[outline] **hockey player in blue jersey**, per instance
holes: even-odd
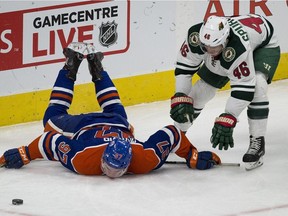
[[[46,111],[43,119],[44,133],[31,142],[28,146],[24,146],[8,150],[0,158],[0,165],[9,168],[19,168],[38,158],[54,161],[58,161],[66,168],[76,173],[86,175],[105,175],[112,178],[119,177],[126,173],[139,174],[143,174],[159,168],[164,164],[168,156],[171,152],[175,152],[178,156],[185,159],[189,168],[194,168],[202,170],[211,168],[213,165],[222,163],[220,159],[215,153],[208,151],[198,152],[183,133],[173,125],[169,125],[157,131],[144,142],[137,140],[134,136],[133,131],[133,127],[129,124],[125,110],[120,100],[119,94],[107,72],[103,70],[102,64],[103,54],[97,51],[93,45],[82,43],[71,43],[63,52],[66,58],[66,63],[63,69],[60,70],[50,96],[49,106]],[[88,52],[87,57],[90,73],[95,86],[97,101],[104,112],[99,112],[76,115],[71,115],[67,112],[72,102],[74,91],[74,84],[80,64],[85,57],[84,52]]]

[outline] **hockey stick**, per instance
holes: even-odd
[[[223,162],[220,164],[216,166],[229,166],[240,167],[240,163],[223,163]],[[182,161],[165,161],[165,164],[186,164],[186,162]]]

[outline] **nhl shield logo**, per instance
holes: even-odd
[[[98,28],[100,29],[99,40],[102,45],[106,47],[108,47],[116,42],[117,38],[118,38],[117,29],[117,23],[116,25],[115,21],[111,22],[110,24],[109,20],[106,24],[102,23],[102,25]]]

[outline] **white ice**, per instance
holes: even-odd
[[[241,167],[216,167],[210,170],[202,171],[188,169],[185,165],[165,165],[159,170],[146,175],[128,175],[121,178],[112,180],[104,176],[80,176],[65,169],[58,162],[44,161],[33,161],[28,165],[18,170],[0,169],[0,215],[33,216],[60,216],[64,215],[75,216],[81,215],[110,216],[201,216],[281,216],[288,215],[288,129],[288,79],[271,83],[269,88],[270,108],[270,115],[266,140],[266,153],[263,166],[251,171],[246,171],[242,162],[242,157],[248,148],[249,138],[246,111],[241,114],[240,119],[234,131],[235,147],[227,151],[213,150],[209,141],[214,118],[223,112],[226,100],[230,91],[219,92],[213,100],[209,102],[197,120],[187,134],[189,138],[198,149],[214,151],[221,156],[223,162],[241,163]],[[144,140],[155,131],[172,122],[169,116],[169,100],[127,107],[127,111],[130,121],[135,126],[137,139]],[[42,126],[41,121],[5,127],[0,128],[0,154],[10,148],[27,144],[42,132]],[[11,203],[13,198],[19,198],[24,200],[24,204],[16,207]],[[175,155],[171,155],[168,160],[182,160]]]

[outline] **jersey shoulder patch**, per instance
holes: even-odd
[[[244,45],[239,37],[232,31],[230,33],[229,41],[226,47],[222,52],[222,54],[220,58],[220,63],[222,67],[228,70],[231,66],[239,57],[241,55],[247,51],[246,47]]]
[[[200,54],[204,54],[200,47],[200,42],[199,35],[200,29],[202,25],[202,23],[198,23],[200,24],[193,25],[188,31],[188,36],[187,40],[189,45],[190,50],[194,53]]]

